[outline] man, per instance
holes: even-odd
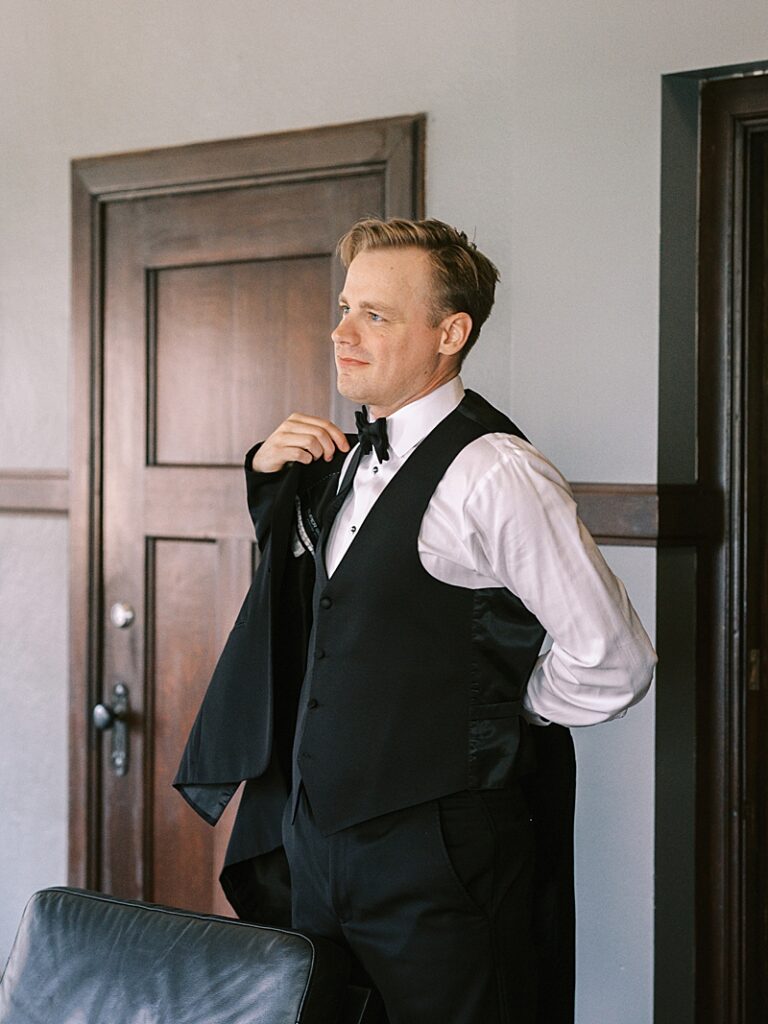
[[[275,854],[282,838],[290,867],[292,926],[346,944],[382,993],[391,1024],[552,1024],[569,1019],[568,898],[564,891],[572,801],[568,733],[557,726],[588,725],[614,718],[646,693],[656,657],[630,602],[580,523],[566,482],[508,419],[461,385],[459,368],[492,308],[497,270],[463,235],[440,221],[362,221],[339,244],[347,272],[334,339],[339,392],[362,405],[357,442],[325,418],[294,413],[245,458],[250,504],[264,560],[199,714],[176,783],[195,808],[213,822],[240,780],[249,779],[227,857],[231,877],[222,879],[234,904],[256,914],[280,863]],[[552,648],[539,654],[546,632]]]

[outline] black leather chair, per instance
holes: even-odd
[[[299,933],[165,907],[113,898],[102,894],[61,887],[38,891],[26,906],[0,986],[0,1024],[379,1024],[379,1011],[370,990],[350,986],[348,954],[330,942],[311,939]]]

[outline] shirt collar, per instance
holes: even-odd
[[[433,391],[399,409],[387,418],[387,431],[390,447],[397,457],[401,458],[421,441],[447,416],[459,405],[463,398],[465,391],[460,377],[456,376]]]

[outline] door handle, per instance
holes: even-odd
[[[118,682],[113,686],[112,697],[112,704],[99,703],[94,706],[92,714],[93,722],[96,729],[102,732],[112,731],[110,759],[114,773],[118,776],[124,776],[128,770],[128,720],[130,711],[129,694],[129,688],[122,682]]]

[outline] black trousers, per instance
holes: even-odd
[[[293,823],[287,812],[282,826],[291,874],[293,928],[309,934],[325,936],[346,946],[383,997],[390,1024],[531,1024],[535,1020],[536,972],[531,920],[534,841],[527,804],[517,784],[503,790],[466,791],[386,814],[325,837],[317,828],[303,786]]]

